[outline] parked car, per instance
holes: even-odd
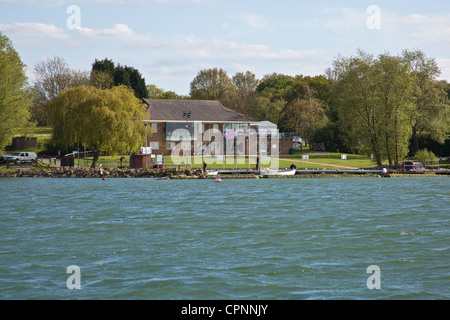
[[[419,162],[415,161],[404,161],[402,167],[402,171],[404,172],[408,172],[415,171],[413,172],[421,171],[425,171],[425,169],[423,165]]]
[[[6,161],[23,162],[32,162],[37,161],[37,154],[34,152],[17,152],[10,155],[5,155],[3,156]]]

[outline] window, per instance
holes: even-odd
[[[158,126],[157,123],[152,123],[151,125],[153,132],[153,133],[157,133],[159,131],[157,130]]]
[[[176,141],[185,140],[195,140],[194,133],[194,123],[190,122],[190,123],[181,122],[183,123],[172,123],[168,122],[170,123],[166,123],[166,140],[172,140]],[[177,136],[173,134],[177,129],[181,129],[184,131],[180,131],[184,134],[186,134],[186,136],[179,136],[180,132],[179,131]]]
[[[174,142],[166,142],[166,148],[167,150],[171,150],[175,148],[176,143]]]
[[[150,142],[150,147],[155,150],[158,150],[159,148],[159,142]]]

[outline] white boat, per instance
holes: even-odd
[[[266,169],[262,171],[261,174],[266,175],[295,175],[296,173],[296,169]]]
[[[218,174],[218,170],[208,170],[206,171],[207,175],[213,175],[214,176]]]

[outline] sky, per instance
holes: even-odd
[[[259,80],[265,75],[275,73],[279,74],[312,76],[324,74],[338,56],[348,57],[356,54],[358,48],[375,55],[386,53],[398,55],[405,49],[418,49],[437,61],[442,73],[440,78],[450,82],[450,1],[444,0],[335,1],[327,0],[302,1],[280,0],[96,0],[82,1],[60,0],[0,0],[0,31],[10,39],[25,64],[30,83],[34,81],[34,68],[37,63],[48,58],[61,57],[75,70],[90,71],[94,60],[112,59],[116,63],[133,67],[139,70],[147,83],[183,95],[189,94],[190,83],[202,69],[221,68],[231,77],[238,72],[252,71]]]

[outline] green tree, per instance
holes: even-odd
[[[245,73],[239,72],[234,75],[231,80],[235,90],[232,90],[222,101],[225,106],[240,113],[250,116],[252,116],[257,107],[256,89],[259,82],[256,78],[255,74],[249,71]]]
[[[151,85],[147,85],[147,94],[149,99],[164,99],[164,90],[160,88],[153,84],[149,84]]]
[[[377,95],[374,75],[376,71],[373,67],[374,61],[374,57],[362,51],[358,51],[358,56],[349,58],[339,57],[333,62],[334,73],[337,80],[333,94],[338,110],[338,115],[343,132],[345,133],[343,139],[347,147],[360,153],[372,153],[377,164],[381,167],[384,156],[383,131],[384,125],[383,118],[383,114],[377,102]]]
[[[166,91],[160,88],[153,84],[149,84],[151,85],[147,85],[148,98],[151,99],[163,99],[176,100],[185,99],[185,97],[180,95],[179,95],[173,91]]]
[[[91,79],[93,85],[100,88],[106,87],[106,89],[111,82],[111,78],[113,84],[108,87],[124,85],[127,86],[133,90],[136,97],[141,99],[144,98],[148,98],[148,93],[145,81],[140,72],[136,68],[128,66],[123,66],[119,64],[116,65],[112,60],[106,58],[102,60],[97,60],[92,64]],[[92,75],[94,75],[94,79],[92,79]]]
[[[417,76],[411,71],[409,62],[402,57],[385,54],[379,55],[376,59],[371,55],[359,50],[357,57],[341,58],[334,61],[334,73],[337,79],[334,93],[337,99],[339,121],[344,128],[346,142],[348,146],[361,152],[366,152],[374,154],[377,164],[382,165],[382,160],[387,159],[390,165],[399,165],[402,160],[408,153],[408,144],[412,133],[410,119],[415,109],[415,101],[414,92]]]
[[[401,55],[409,65],[411,71],[415,77],[415,86],[414,91],[415,107],[414,111],[410,115],[410,119],[412,130],[411,154],[415,154],[419,149],[419,140],[429,138],[440,144],[444,144],[450,133],[450,111],[448,91],[448,84],[444,81],[437,80],[441,72],[435,59],[430,59],[421,50],[404,50]]]
[[[328,119],[323,108],[316,99],[310,98],[312,99],[297,99],[287,105],[284,110],[284,114],[279,122],[279,126],[282,131],[289,132],[293,132],[297,134],[309,143],[316,130],[318,130],[327,125]]]
[[[146,107],[140,99],[136,98],[131,90],[125,86],[118,86],[104,90],[89,86],[81,86],[63,91],[59,96],[49,101],[47,107],[52,126],[54,142],[63,145],[78,145],[94,151],[93,167],[95,167],[100,151],[105,151],[109,153],[121,153],[135,151],[142,145],[144,138],[144,130],[143,121],[146,115]]]
[[[264,76],[263,78],[259,83],[257,87],[257,93],[261,93],[267,88],[273,88],[272,93],[273,97],[286,100],[286,93],[290,90],[292,90],[292,87],[296,84],[298,80],[294,77],[287,75],[273,73]],[[290,102],[294,99],[289,99]]]
[[[224,99],[228,95],[234,93],[235,89],[231,80],[227,74],[223,69],[214,68],[210,69],[201,70],[193,80],[190,84],[190,95],[191,99],[206,100],[220,100]]]
[[[90,85],[100,89],[111,89],[114,85],[114,80],[112,76],[106,72],[97,70],[92,70],[90,76]]]
[[[31,105],[31,95],[28,87],[27,78],[25,74],[25,67],[13,45],[9,38],[4,35],[0,31],[0,122],[0,150],[9,143],[12,136],[16,133],[18,128],[25,126],[30,116],[29,109]]]
[[[178,100],[187,99],[188,97],[181,95],[180,95],[173,91],[165,91],[163,97],[163,99]]]
[[[384,129],[383,132],[387,158],[391,167],[394,163],[397,167],[403,158],[408,154],[408,142],[411,135],[411,127],[408,120],[413,108],[413,101],[412,92],[414,79],[412,75],[409,71],[409,66],[401,57],[397,57],[382,53],[374,63],[373,67],[375,71],[375,84],[377,91],[377,102],[383,114]]]
[[[278,126],[279,122],[283,115],[283,111],[286,105],[286,101],[281,98],[275,98],[275,89],[268,87],[261,92],[257,95],[257,106],[255,112],[253,113],[253,117],[258,120],[270,121]]]
[[[111,60],[106,58],[102,60],[95,59],[94,63],[92,65],[92,71],[97,71],[102,72],[108,75],[113,79],[114,78],[115,68],[115,63]]]

